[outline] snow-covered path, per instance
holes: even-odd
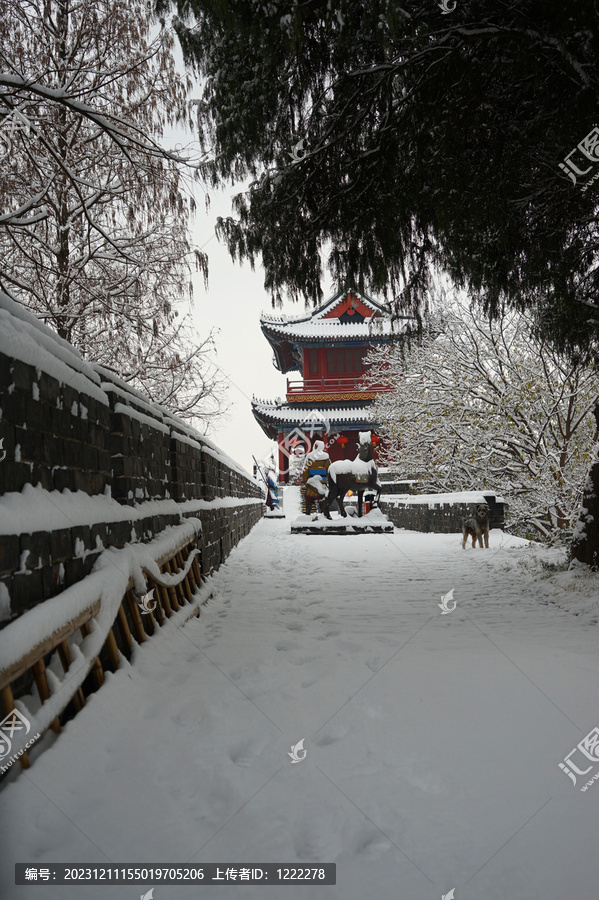
[[[581,794],[557,765],[599,723],[597,603],[588,599],[589,580],[581,582],[580,616],[573,615],[578,585],[567,579],[567,591],[540,573],[538,550],[493,531],[490,551],[461,551],[461,537],[395,531],[395,535],[290,536],[288,520],[262,520],[214,577],[215,598],[182,629],[170,622],[137,651],[133,666],[124,663],[28,772],[19,775],[0,792],[4,871],[9,862],[130,863],[337,863],[337,886],[302,887],[300,896],[328,900],[437,900],[454,888],[456,900],[595,900],[599,895],[599,859],[595,848],[599,818],[599,785]],[[213,895],[225,900],[287,897],[294,888],[237,884],[208,887],[154,887],[154,900]],[[22,887],[4,885],[2,898],[135,898],[142,893],[138,886]],[[453,588],[457,609],[443,616],[438,603]],[[287,753],[302,738],[307,758],[293,765]]]

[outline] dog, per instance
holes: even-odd
[[[472,537],[472,547],[475,548],[477,539],[479,543],[479,547],[483,549],[483,536],[485,549],[489,549],[489,507],[485,504],[477,504],[474,515],[468,518],[462,519],[462,532],[463,536],[462,547],[465,549],[468,537]]]

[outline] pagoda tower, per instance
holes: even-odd
[[[316,440],[323,440],[332,461],[356,458],[359,431],[376,432],[377,426],[370,413],[370,408],[377,393],[390,389],[383,384],[365,389],[361,384],[365,356],[372,347],[386,343],[409,328],[413,321],[409,316],[392,322],[387,309],[364,294],[348,289],[338,292],[311,314],[292,318],[261,314],[261,328],[274,353],[273,364],[283,374],[298,372],[301,377],[287,379],[286,400],[267,401],[252,399],[253,414],[267,436],[278,443],[279,482],[289,482],[290,461],[310,451]]]

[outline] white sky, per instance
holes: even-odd
[[[199,187],[197,194],[198,210],[193,231],[193,239],[209,256],[209,288],[205,290],[200,276],[195,278],[193,319],[199,335],[206,334],[213,325],[221,330],[216,339],[217,353],[216,362],[227,376],[226,391],[231,407],[229,419],[216,423],[209,434],[223,450],[251,472],[253,454],[259,459],[269,456],[276,445],[267,438],[253,417],[250,402],[253,395],[263,399],[285,398],[287,376],[281,375],[273,366],[271,348],[261,331],[259,321],[260,311],[272,309],[270,295],[264,288],[264,270],[257,265],[253,273],[248,263],[234,263],[225,246],[212,236],[217,216],[232,215],[230,197],[241,189],[211,195],[211,206],[206,214]],[[304,311],[303,304],[287,302],[276,314],[301,315]],[[325,299],[331,292],[329,284],[325,288]]]
[[[227,453],[251,473],[253,463],[252,454],[258,459],[268,458],[277,445],[268,439],[253,417],[250,404],[253,395],[261,399],[285,398],[287,377],[275,370],[272,361],[272,349],[260,329],[259,319],[261,311],[272,311],[270,295],[264,288],[264,272],[259,262],[253,272],[248,263],[234,263],[225,246],[213,235],[217,217],[232,215],[231,198],[243,190],[244,184],[218,192],[210,190],[210,207],[206,213],[204,199],[206,191],[199,182],[194,191],[198,211],[192,229],[192,241],[209,255],[209,286],[206,292],[200,274],[194,277],[194,301],[192,316],[199,336],[206,336],[212,326],[221,330],[216,337],[217,355],[214,360],[226,375],[226,392],[230,407],[229,418],[214,423],[208,434]],[[182,130],[168,129],[162,138],[164,146],[181,146],[180,140],[188,150],[194,136]],[[301,315],[305,310],[303,304],[287,302],[283,307],[274,311],[278,315]],[[174,53],[179,69],[187,75],[178,46],[175,44]],[[334,292],[329,277],[322,286],[325,300]],[[189,97],[201,97],[201,88],[198,84]],[[298,373],[290,373],[291,377],[298,377]]]

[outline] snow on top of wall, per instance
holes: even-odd
[[[185,429],[188,434],[182,433],[180,420],[171,419],[176,428],[171,434],[176,440],[194,447],[209,455],[223,463],[236,472],[251,481],[254,481],[253,477],[239,464],[219,448],[208,438],[203,434],[190,426]]]
[[[506,503],[506,501],[494,491],[490,490],[484,490],[480,491],[470,491],[454,492],[434,494],[393,494],[381,495],[380,501],[390,505],[449,504],[471,504],[486,503],[486,497],[494,497],[497,503]]]
[[[249,480],[254,480],[247,471],[202,433],[159,404],[151,402],[144,394],[102,366],[84,361],[76,349],[59,337],[33,315],[0,290],[0,352],[43,370],[62,383],[71,385],[75,390],[95,398],[105,406],[109,406],[108,393],[116,394],[126,402],[115,404],[115,410],[128,415],[165,433],[173,429],[182,440],[185,435],[188,443],[194,444]],[[137,406],[144,410],[147,414],[140,412]]]
[[[189,500],[177,503],[177,509],[185,511],[197,511],[205,509],[210,509],[227,508],[245,505],[253,505],[255,504],[262,505],[264,501],[260,498],[248,497],[233,497],[229,496],[215,499],[210,501],[202,499]]]
[[[49,531],[83,525],[89,525],[113,521],[125,521],[136,517],[133,508],[121,505],[107,494],[95,495],[91,496],[81,491],[72,492],[67,489],[61,492],[54,490],[50,492],[40,486],[26,484],[20,492],[9,492],[0,496],[0,534],[14,534],[31,533],[37,531]]]
[[[64,384],[68,384],[78,391],[99,400],[103,405],[108,405],[108,399],[100,387],[100,379],[90,364],[84,361],[73,347],[60,338],[34,316],[16,303],[4,293],[0,292],[0,351],[10,358],[16,358],[45,372]]]
[[[212,456],[225,464],[249,480],[254,481],[253,476],[238,463],[222,450],[209,438],[203,433],[187,423],[170,415],[166,415],[164,421],[170,421],[176,433],[173,434],[177,439],[192,446],[199,447],[204,452]]]
[[[247,471],[202,433],[158,404],[152,404],[137,391],[115,377],[116,384],[109,382],[102,382],[102,388],[107,391],[111,391],[126,399],[134,398],[135,402],[147,410],[152,415],[147,417],[132,407],[119,403],[115,404],[115,411],[127,414],[166,433],[172,430],[173,437],[182,442],[208,453],[248,479],[253,480],[251,475]],[[98,370],[114,376],[97,366]]]
[[[214,500],[191,500],[180,502],[171,499],[149,500],[138,503],[133,506],[124,506],[113,499],[108,493],[91,496],[81,491],[72,492],[67,489],[61,492],[55,490],[50,492],[40,486],[26,484],[20,492],[10,492],[0,496],[0,534],[25,534],[41,531],[49,531],[80,526],[122,521],[137,521],[150,516],[176,514],[198,510],[258,503],[263,502],[258,498],[221,497]]]
[[[177,440],[195,447],[219,460],[249,480],[254,480],[251,474],[238,463],[224,452],[206,435],[184,420],[180,419],[171,412],[157,404],[150,409],[161,411],[164,422],[171,427],[174,436]]]
[[[184,420],[178,417],[169,410],[158,403],[152,403],[140,392],[101,366],[95,365],[96,369],[110,379],[101,383],[104,390],[116,393],[124,399],[129,400],[133,398],[135,403],[143,407],[153,417],[155,422],[163,422],[165,432],[171,428],[176,439],[207,452],[207,447],[212,451],[212,455],[251,480],[252,476],[234,460],[226,454],[203,433]],[[118,410],[133,415],[132,408],[127,406]]]
[[[131,401],[145,409],[150,414],[162,422],[190,435],[203,438],[203,435],[164,406],[156,402],[150,401],[148,397],[129,383],[121,379],[112,372],[95,363],[94,368],[107,379],[102,381],[103,390],[117,394],[126,400]]]
[[[163,409],[157,404],[151,404],[146,395],[128,382],[122,379],[111,370],[109,370],[97,363],[92,363],[94,370],[102,376],[101,380],[105,389],[119,389],[118,392],[127,397],[133,397],[143,405],[153,409]]]
[[[254,481],[253,477],[242,467],[236,463],[226,454],[216,448],[207,444],[202,448],[204,453],[222,462],[231,468],[237,471],[238,473],[252,481]]]
[[[115,413],[122,413],[134,418],[142,423],[162,432],[168,434],[170,433],[170,428],[157,418],[148,416],[140,412],[133,407],[117,402],[114,408]]]
[[[235,470],[240,474],[251,481],[256,481],[251,474],[239,464],[232,459],[229,455],[219,449],[215,444],[207,441],[204,447],[204,452],[218,459],[228,466]]]
[[[140,406],[153,416],[157,417],[160,421],[164,421],[164,408],[157,403],[153,403],[139,391],[110,372],[99,365],[94,365],[95,369],[102,374],[110,377],[110,380],[103,380],[101,383],[102,389],[108,393],[114,393],[126,400],[131,401]]]
[[[202,445],[199,441],[192,438],[185,434],[183,434],[179,431],[173,431],[172,436],[175,440],[193,447],[201,451],[205,448]]]
[[[200,441],[207,440],[204,434],[202,433],[188,422],[176,416],[171,412],[167,410],[164,410],[164,420],[180,433]]]
[[[91,369],[90,364],[83,361],[79,352],[70,344],[59,336],[40,321],[37,317],[0,290],[0,309],[4,310],[27,325],[32,330],[39,332],[44,341],[49,340],[65,351],[70,356],[74,357],[84,369]],[[99,383],[99,379],[93,373],[89,373],[93,380]]]

